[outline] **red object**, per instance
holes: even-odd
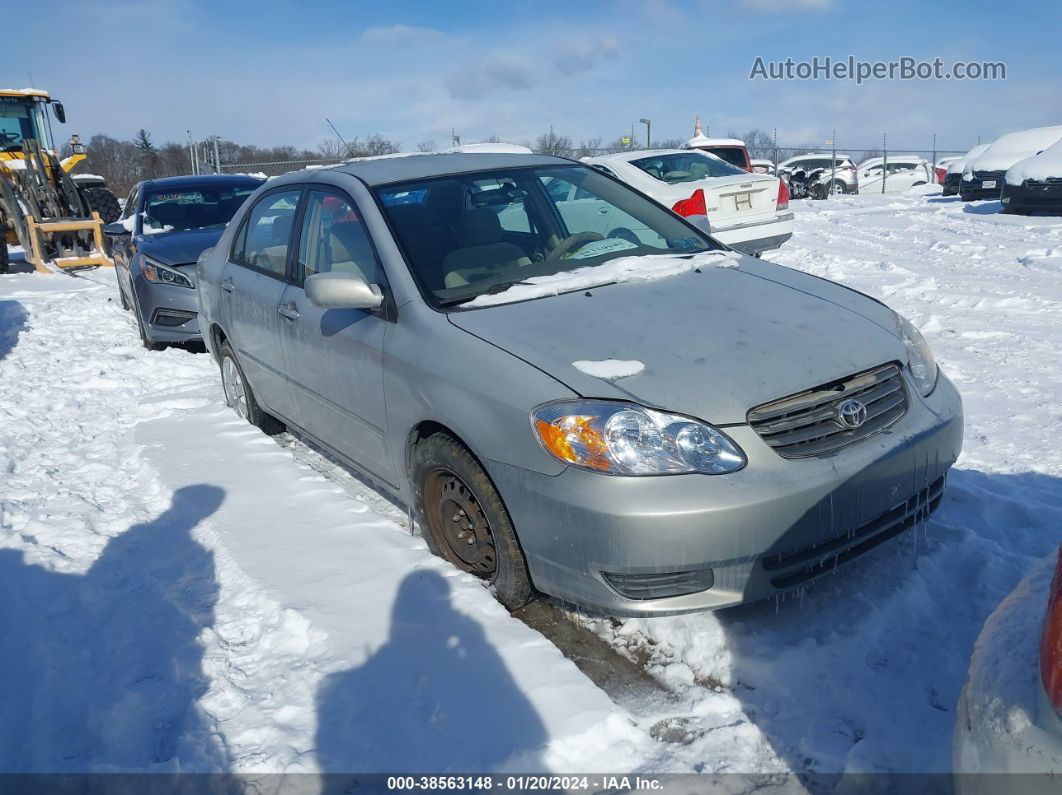
[[[947,170],[941,167],[936,167],[935,170],[938,184],[944,184],[946,178]]]
[[[1062,547],[1060,547],[1058,560],[1051,586],[1041,645],[1040,664],[1042,680],[1046,695],[1062,717]]]
[[[707,215],[706,201],[703,189],[697,189],[691,196],[675,203],[672,208],[673,212],[685,217],[697,215]]]
[[[779,184],[776,207],[776,210],[784,210],[788,208],[790,196],[788,187],[785,179],[779,178]]]

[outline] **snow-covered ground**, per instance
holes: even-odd
[[[796,202],[796,235],[772,259],[852,286],[884,300],[919,324],[965,399],[968,440],[943,505],[927,527],[884,547],[792,598],[713,614],[624,622],[572,616],[576,631],[596,635],[643,666],[664,688],[600,690],[546,638],[500,608],[477,583],[430,556],[396,505],[290,437],[269,440],[224,409],[216,369],[208,357],[178,350],[147,353],[117,303],[112,274],[0,276],[0,704],[0,771],[145,770],[151,771],[492,770],[735,772],[947,771],[954,710],[975,637],[989,612],[1062,537],[1062,219],[1003,217],[996,202],[969,206],[930,194]]]

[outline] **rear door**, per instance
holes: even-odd
[[[304,280],[313,273],[340,272],[354,274],[387,292],[384,274],[355,202],[344,192],[328,185],[309,189],[301,218],[297,253],[293,258],[293,279],[283,288],[278,311],[279,333],[284,360],[296,404],[296,424],[319,441],[391,485],[397,480],[393,462],[387,446],[382,364],[384,337],[388,326],[383,310],[325,309],[310,304],[304,292]]]
[[[287,265],[296,215],[303,190],[300,186],[279,188],[260,197],[245,217],[236,235],[221,277],[221,317],[224,329],[259,403],[272,414],[288,419],[295,417],[295,399],[284,373],[284,362],[279,335],[279,307],[287,281]]]

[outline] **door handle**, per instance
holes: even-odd
[[[290,320],[295,320],[299,318],[300,314],[293,304],[286,305],[283,305],[278,308],[278,311],[281,315]]]
[[[235,285],[234,281],[230,278],[223,280],[220,284],[221,288],[227,292],[232,293],[235,289]]]

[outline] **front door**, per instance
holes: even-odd
[[[260,198],[242,223],[223,271],[221,281],[221,314],[224,327],[258,402],[270,413],[285,419],[294,418],[295,400],[284,374],[284,362],[279,336],[279,308],[287,280],[287,261],[293,224],[302,188],[273,191]]]
[[[283,290],[279,312],[280,335],[286,367],[297,404],[298,424],[313,437],[387,483],[394,484],[397,476],[386,444],[382,352],[388,324],[380,312],[354,309],[324,309],[310,304],[302,287],[307,277],[316,273],[341,272],[353,274],[386,290],[385,278],[354,201],[340,190],[321,186],[308,192],[294,265],[294,281]]]

